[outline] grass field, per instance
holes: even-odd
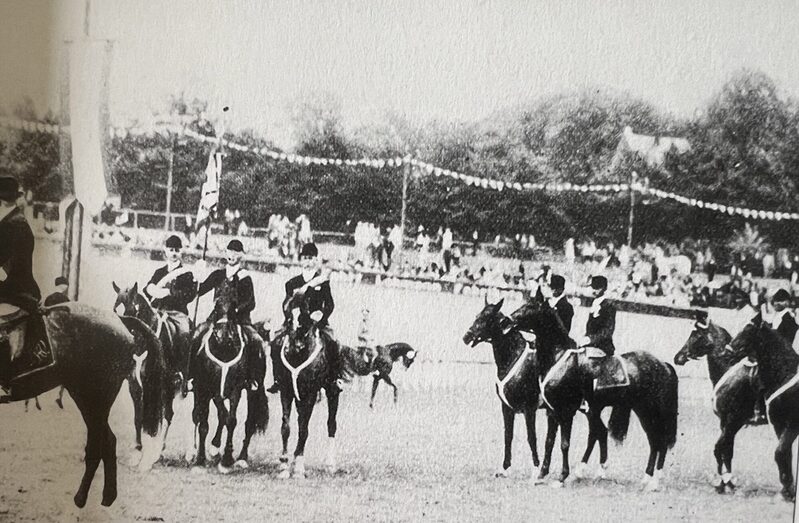
[[[171,521],[197,519],[324,521],[360,519],[383,521],[449,520],[630,521],[791,521],[793,506],[774,498],[780,488],[772,455],[776,440],[770,427],[748,428],[738,435],[734,471],[742,486],[736,495],[718,496],[709,485],[715,469],[712,448],[719,428],[709,404],[710,386],[703,361],[680,369],[680,410],[678,443],[667,458],[662,492],[642,493],[638,486],[647,455],[645,436],[635,421],[624,446],[610,448],[610,480],[569,482],[564,490],[532,485],[527,479],[530,461],[521,418],[517,420],[513,474],[504,480],[492,477],[502,460],[502,428],[499,403],[491,388],[493,377],[489,347],[465,348],[460,339],[483,302],[481,298],[343,285],[334,287],[337,307],[332,324],[343,342],[354,341],[362,304],[372,308],[376,342],[406,341],[420,349],[420,361],[408,371],[394,370],[401,391],[399,405],[392,405],[388,389],[381,390],[374,412],[369,410],[367,384],[358,382],[343,395],[339,418],[339,471],[331,476],[323,467],[326,435],[324,403],[315,412],[306,454],[309,478],[303,482],[276,479],[276,463],[280,449],[278,401],[272,401],[268,433],[253,440],[251,469],[223,477],[213,468],[193,472],[183,460],[183,452],[192,442],[189,401],[180,404],[162,462],[148,475],[120,466],[120,498],[109,510],[99,506],[102,472],[98,471],[87,509],[77,512],[71,500],[81,475],[85,430],[75,405],[67,399],[64,412],[54,407],[54,392],[41,398],[44,411],[24,414],[22,404],[0,407],[0,520],[86,520]],[[622,314],[617,325],[617,345],[622,350],[645,349],[669,361],[687,337],[692,324],[684,320]],[[83,294],[99,306],[111,306],[111,279],[126,283],[145,280],[157,263],[143,260],[90,257],[86,264],[93,269],[84,282]],[[125,385],[111,416],[122,464],[132,446],[132,406]],[[282,278],[278,275],[255,275],[260,301],[256,317],[278,316]],[[578,460],[585,444],[586,422],[579,416],[572,440],[572,464]],[[49,281],[58,267],[36,267],[40,281]],[[544,414],[539,414],[539,452],[543,445]],[[586,311],[579,309],[575,324],[584,324]],[[557,451],[552,470],[558,471],[561,462]],[[516,304],[508,303],[503,310],[509,313]]]

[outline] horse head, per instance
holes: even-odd
[[[113,281],[112,286],[117,295],[115,301],[113,309],[121,316],[127,316],[137,318],[143,321],[149,321],[152,309],[144,296],[139,292],[138,283],[134,283],[132,286],[121,288]],[[122,310],[120,314],[120,306]]]
[[[684,365],[690,360],[695,360],[711,354],[715,349],[724,348],[728,339],[724,339],[723,331],[708,320],[706,312],[698,312],[694,327],[688,339],[683,346],[675,355],[673,360],[676,365]]]
[[[407,353],[403,355],[403,366],[407,369],[413,364],[415,360],[418,355],[417,351],[411,348]]]
[[[464,343],[473,347],[482,342],[488,342],[493,341],[494,337],[502,333],[503,324],[509,319],[500,312],[505,299],[501,299],[500,301],[494,304],[490,303],[486,300],[484,307],[477,316],[465,334],[463,338]]]
[[[764,322],[759,312],[734,338],[730,343],[731,350],[735,356],[743,356],[756,357],[759,350],[763,343],[763,332],[768,329],[768,325]]]

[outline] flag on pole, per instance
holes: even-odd
[[[222,164],[222,154],[212,149],[205,172],[206,176],[206,180],[202,185],[200,201],[196,219],[195,230],[198,230],[204,226],[207,226],[211,218],[216,214],[219,198],[220,183]]]

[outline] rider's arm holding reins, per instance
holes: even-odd
[[[247,313],[251,313],[255,307],[255,300],[253,284],[250,276],[246,275],[245,277],[239,279],[237,292],[240,302],[237,308],[236,312],[240,314]]]
[[[196,296],[197,283],[194,279],[194,276],[190,273],[185,273],[175,279],[172,291],[172,294],[178,302],[183,305],[187,305],[193,301]]]
[[[216,270],[211,273],[199,286],[197,292],[197,296],[202,296],[214,289],[218,286],[224,276],[224,270]]]

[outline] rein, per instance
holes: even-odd
[[[317,358],[323,347],[323,343],[319,343],[309,357],[296,367],[292,366],[287,360],[286,355],[286,343],[290,343],[290,337],[286,336],[283,346],[280,351],[281,360],[286,369],[291,373],[293,391],[296,401],[301,401],[301,397],[299,393],[298,384],[298,380],[299,374],[313,362]]]

